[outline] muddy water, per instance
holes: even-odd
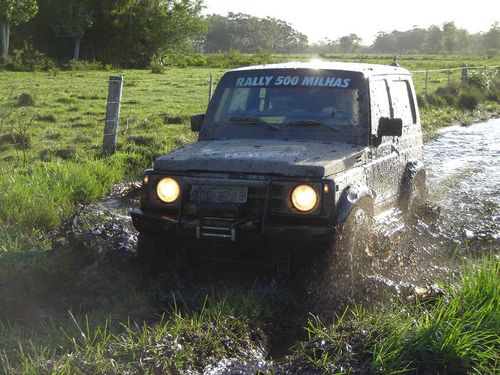
[[[377,218],[377,243],[380,257],[366,277],[366,285],[375,292],[389,290],[398,296],[411,294],[418,287],[428,287],[438,280],[453,278],[457,264],[461,264],[463,258],[481,254],[494,248],[498,249],[500,245],[500,119],[490,121],[469,126],[453,126],[441,130],[438,137],[424,146],[424,153],[429,193],[428,202],[418,216],[406,222],[398,210],[393,210]]]
[[[441,208],[442,224],[440,228],[441,234],[455,241],[461,241],[465,239],[472,241],[493,242],[498,246],[500,237],[500,118],[468,127],[454,126],[442,130],[438,139],[428,144],[425,149],[425,158],[428,174],[428,179],[434,201],[438,203]]]

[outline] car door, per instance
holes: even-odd
[[[392,83],[392,76],[375,76],[370,78],[369,83],[370,94],[371,132],[370,161],[366,167],[367,180],[370,186],[375,193],[375,204],[376,212],[381,210],[393,204],[399,192],[399,187],[401,179],[400,153],[397,137],[389,136],[378,138],[378,125],[381,118],[396,118],[393,106],[393,96],[390,95],[390,86]],[[398,95],[394,90],[393,95]]]
[[[394,118],[401,118],[403,126],[402,136],[394,140],[395,144],[394,146],[401,155],[402,161],[402,168],[404,169],[408,161],[421,160],[422,154],[422,132],[416,104],[416,100],[411,79],[407,76],[396,77],[388,81],[391,105]]]

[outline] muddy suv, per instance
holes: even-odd
[[[410,210],[413,203],[425,191],[425,173],[422,162],[422,131],[413,84],[409,71],[398,67],[368,64],[340,63],[288,63],[248,67],[229,71],[221,78],[205,115],[192,115],[191,128],[200,135],[197,142],[161,156],[144,175],[140,210],[131,211],[134,226],[139,231],[138,256],[148,257],[166,253],[172,255],[179,240],[190,240],[205,252],[209,241],[236,243],[238,248],[255,241],[262,245],[251,249],[269,252],[279,249],[304,255],[315,249],[334,244],[340,253],[351,253],[354,248],[363,249],[355,256],[364,256],[373,216],[398,205],[405,211]]]

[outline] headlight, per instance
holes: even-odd
[[[157,194],[159,199],[163,202],[169,204],[175,202],[179,198],[180,194],[180,187],[177,181],[170,177],[166,177],[159,181],[157,188]]]
[[[308,185],[297,185],[293,190],[291,195],[291,199],[292,205],[299,211],[304,212],[309,212],[315,209],[317,205],[319,200],[317,191],[312,187]]]

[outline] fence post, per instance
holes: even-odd
[[[429,73],[427,69],[425,72],[425,96],[427,96],[428,90],[428,73]]]
[[[449,87],[451,83],[451,70],[448,70],[447,73],[447,81]]]
[[[116,149],[117,131],[119,119],[123,82],[123,76],[110,76],[109,82],[106,117],[104,130],[103,147],[103,155],[108,156],[113,155]]]
[[[469,65],[466,64],[462,65],[461,79],[462,83],[466,83],[468,79],[468,66]]]
[[[209,92],[208,99],[209,104],[210,102],[212,97],[213,91],[213,76],[214,75],[210,74]]]

